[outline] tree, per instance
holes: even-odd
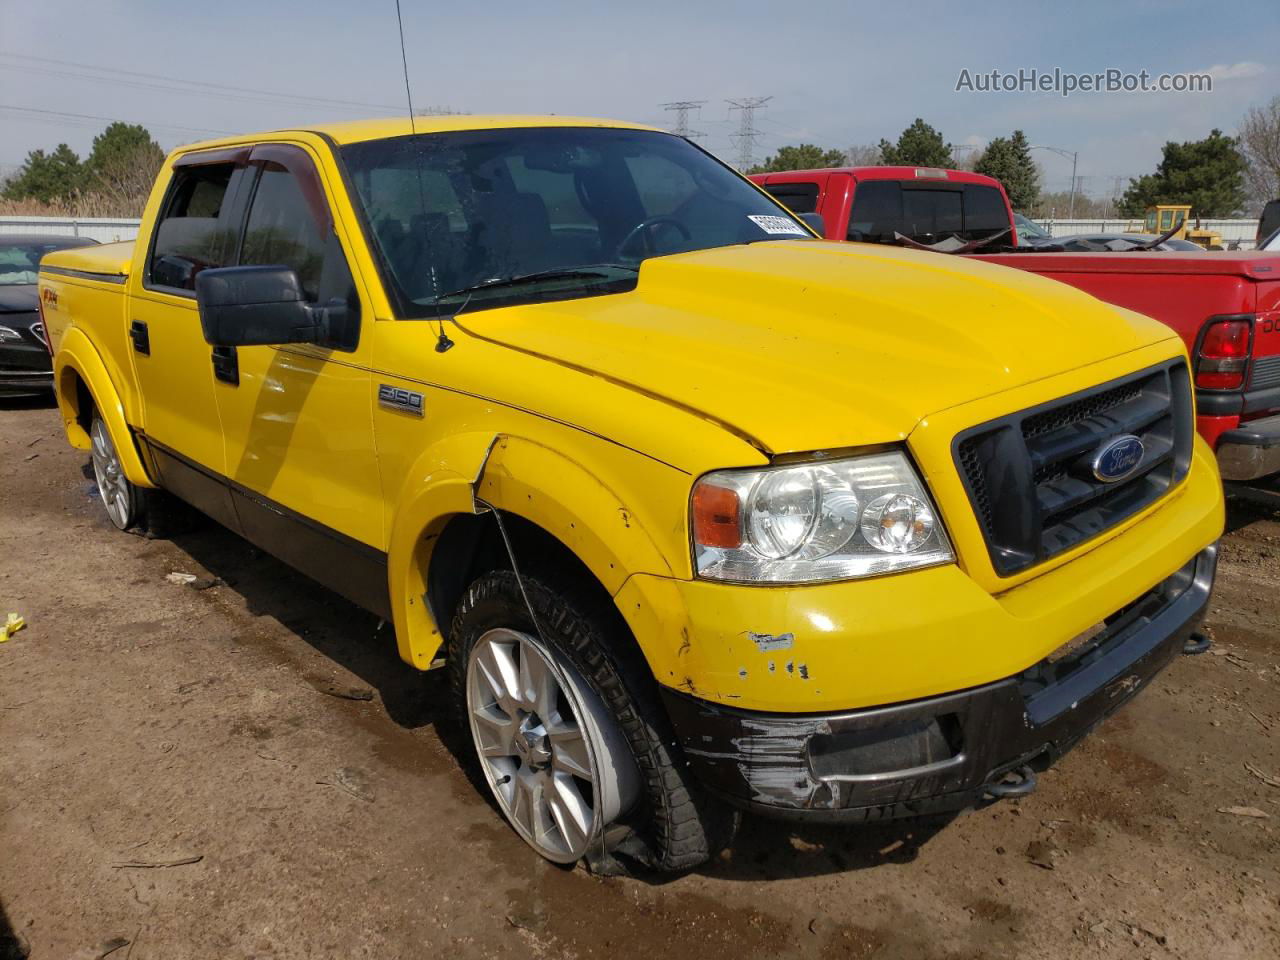
[[[1003,184],[1014,209],[1023,212],[1033,208],[1038,198],[1040,188],[1038,171],[1030,152],[1030,145],[1022,130],[1015,130],[1010,138],[998,137],[990,142],[974,164],[975,172],[996,178]]]
[[[951,145],[945,142],[940,132],[918,117],[903,131],[895,145],[883,139],[879,143],[882,163],[886,165],[916,165],[938,167],[946,167],[951,161],[953,150]]]
[[[1276,96],[1265,106],[1248,109],[1240,126],[1239,145],[1246,162],[1245,176],[1248,199],[1255,213],[1259,213],[1265,203],[1280,196],[1280,96]]]
[[[85,164],[88,189],[104,195],[112,200],[127,203],[138,201],[138,207],[142,205],[163,163],[164,153],[144,126],[113,122],[94,138],[92,150]]]
[[[76,196],[85,184],[85,169],[78,156],[66,143],[60,143],[51,154],[39,149],[29,152],[19,172],[5,184],[3,195],[6,199],[34,199],[45,203],[68,200]]]
[[[1119,205],[1122,216],[1139,217],[1153,204],[1190,204],[1195,217],[1227,217],[1238,213],[1245,204],[1244,181],[1245,161],[1234,138],[1226,136],[1215,128],[1206,139],[1180,143],[1168,142],[1164,145],[1162,159],[1155,172],[1132,180]]]
[[[879,145],[867,144],[849,146],[845,152],[845,163],[850,166],[875,166],[881,164],[881,151]]]
[[[775,155],[767,157],[763,164],[750,168],[749,173],[763,173],[825,168],[842,166],[845,161],[845,155],[843,151],[832,149],[827,150],[811,144],[801,144],[797,146],[782,146]]]

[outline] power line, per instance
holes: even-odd
[[[163,81],[164,85],[158,89],[172,90],[174,84],[192,88],[203,88],[209,91],[222,91],[228,94],[250,95],[271,98],[273,102],[294,102],[322,106],[381,110],[399,113],[401,108],[391,105],[294,94],[202,81],[64,60],[0,51],[0,57],[94,71],[99,73],[121,77],[140,78],[139,85],[144,80]],[[90,77],[80,74],[79,78],[111,82],[126,82],[114,80],[112,76]],[[186,95],[190,95],[193,90],[179,90]]]
[[[740,122],[737,134],[730,135],[730,139],[735,143],[738,149],[738,169],[743,173],[755,165],[755,141],[762,133],[755,124],[755,110],[763,108],[773,96],[733,99],[726,99],[730,112],[735,110],[740,111]]]
[[[704,132],[691,130],[689,126],[689,113],[693,110],[699,110],[706,101],[677,101],[660,105],[667,111],[676,111],[676,121],[670,131],[676,135],[691,139],[707,136]]]
[[[48,117],[60,118],[62,122],[79,123],[86,121],[133,123],[135,121],[128,121],[117,118],[76,113],[0,104],[0,110],[29,115],[29,119],[38,120]],[[145,127],[193,133],[234,135],[234,131],[192,127],[160,123],[162,124],[140,124]]]

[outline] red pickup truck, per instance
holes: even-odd
[[[829,240],[933,245],[948,241],[963,255],[1032,272],[1072,285],[1106,301],[1157,318],[1177,330],[1186,341],[1196,372],[1198,430],[1216,451],[1223,477],[1236,492],[1280,497],[1274,490],[1280,477],[1280,255],[1254,252],[1066,252],[1050,244],[1019,246],[1012,209],[1000,181],[974,172],[884,165],[752,175],[751,179],[806,220]]]

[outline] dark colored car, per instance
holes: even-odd
[[[1061,244],[1066,252],[1089,252],[1106,251],[1125,252],[1145,248],[1167,251],[1204,252],[1204,248],[1188,240],[1171,237],[1154,246],[1150,245],[1160,238],[1158,234],[1136,233],[1121,233],[1119,234],[1102,234],[1076,235],[1060,238],[1054,242]]]
[[[1013,218],[1016,228],[1017,246],[1034,246],[1042,244],[1056,242],[1049,231],[1022,214],[1015,213]]]
[[[50,251],[93,244],[97,242],[82,237],[0,234],[0,396],[38,395],[52,388],[51,360],[39,314],[37,288],[37,270],[41,257]]]

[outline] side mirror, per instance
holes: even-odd
[[[825,238],[825,224],[822,215],[815,212],[797,214],[798,217],[821,237]]]
[[[284,266],[243,266],[205,269],[195,276],[195,289],[204,339],[213,346],[275,345],[293,343],[321,343],[327,339],[329,310],[309,304],[296,271]]]

